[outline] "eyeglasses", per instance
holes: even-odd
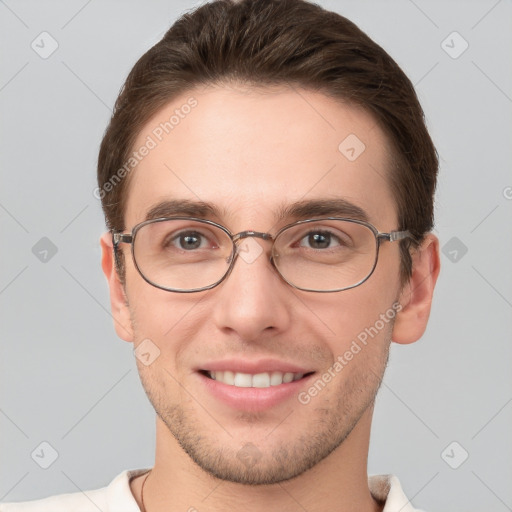
[[[332,217],[303,220],[285,226],[274,235],[267,233],[248,231],[233,234],[225,227],[212,221],[190,217],[155,218],[136,225],[130,234],[116,232],[112,234],[116,260],[120,243],[131,244],[131,251],[135,267],[146,282],[160,289],[173,292],[197,292],[213,288],[226,279],[239,255],[249,264],[264,251],[257,242],[242,244],[243,240],[250,237],[273,241],[270,259],[271,263],[283,280],[293,287],[303,291],[320,292],[336,292],[356,287],[368,279],[376,267],[381,241],[393,242],[412,237],[410,231],[396,231],[381,233],[371,224],[359,220]]]

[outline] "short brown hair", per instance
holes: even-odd
[[[141,57],[130,72],[115,104],[114,111],[101,144],[98,161],[98,184],[107,226],[112,231],[123,231],[128,178],[112,181],[129,158],[137,135],[150,118],[176,97],[197,86],[234,82],[255,86],[293,85],[323,93],[330,97],[362,107],[373,116],[390,140],[393,164],[388,173],[392,192],[396,201],[399,229],[409,229],[416,239],[401,240],[401,285],[406,284],[413,268],[409,249],[418,245],[433,227],[434,215],[434,197],[438,167],[438,156],[425,124],[424,115],[412,84],[392,58],[353,23],[344,17],[305,0],[215,0],[185,14],[176,21],[160,41]],[[124,274],[122,262],[118,268],[122,281]]]

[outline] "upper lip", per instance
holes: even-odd
[[[267,372],[298,373],[308,373],[314,371],[310,368],[305,368],[296,364],[274,359],[244,360],[242,359],[224,359],[205,363],[196,370],[219,371],[232,371],[236,373],[242,373],[255,374]]]

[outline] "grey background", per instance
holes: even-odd
[[[101,487],[124,469],[152,466],[154,451],[154,414],[138,380],[131,345],[116,338],[110,315],[107,285],[100,268],[99,235],[105,230],[100,205],[93,195],[98,146],[120,86],[135,60],[159,39],[178,15],[198,4],[191,1],[24,1],[0,0],[0,48],[1,167],[0,218],[2,239],[0,289],[1,340],[0,351],[0,501],[17,501]],[[512,274],[510,270],[512,235],[511,113],[512,109],[512,4],[510,0],[450,1],[403,0],[382,2],[324,0],[317,2],[352,19],[391,54],[415,83],[442,161],[436,207],[436,231],[443,247],[442,268],[428,330],[420,343],[393,347],[389,367],[377,402],[370,448],[369,473],[396,473],[413,504],[428,511],[512,511],[512,393],[511,350]],[[45,60],[30,47],[43,30],[49,32],[60,46]],[[45,440],[59,455],[47,470],[40,467],[43,457],[30,456]],[[45,236],[58,250],[41,261]],[[457,31],[470,47],[454,59],[465,43],[453,33]],[[42,445],[47,464],[52,450]]]

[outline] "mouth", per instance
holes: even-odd
[[[231,386],[241,388],[269,388],[302,380],[310,376],[315,373],[314,371],[303,373],[284,372],[276,371],[255,373],[255,374],[238,372],[227,370],[222,371],[204,370],[199,370],[199,373],[212,380]]]
[[[226,405],[231,410],[254,412],[272,411],[274,407],[282,407],[285,403],[292,405],[302,391],[309,386],[317,374],[310,364],[269,357],[255,359],[227,357],[221,360],[204,361],[195,368],[195,375],[199,378],[198,384],[201,388],[201,392],[221,405],[222,411]]]

